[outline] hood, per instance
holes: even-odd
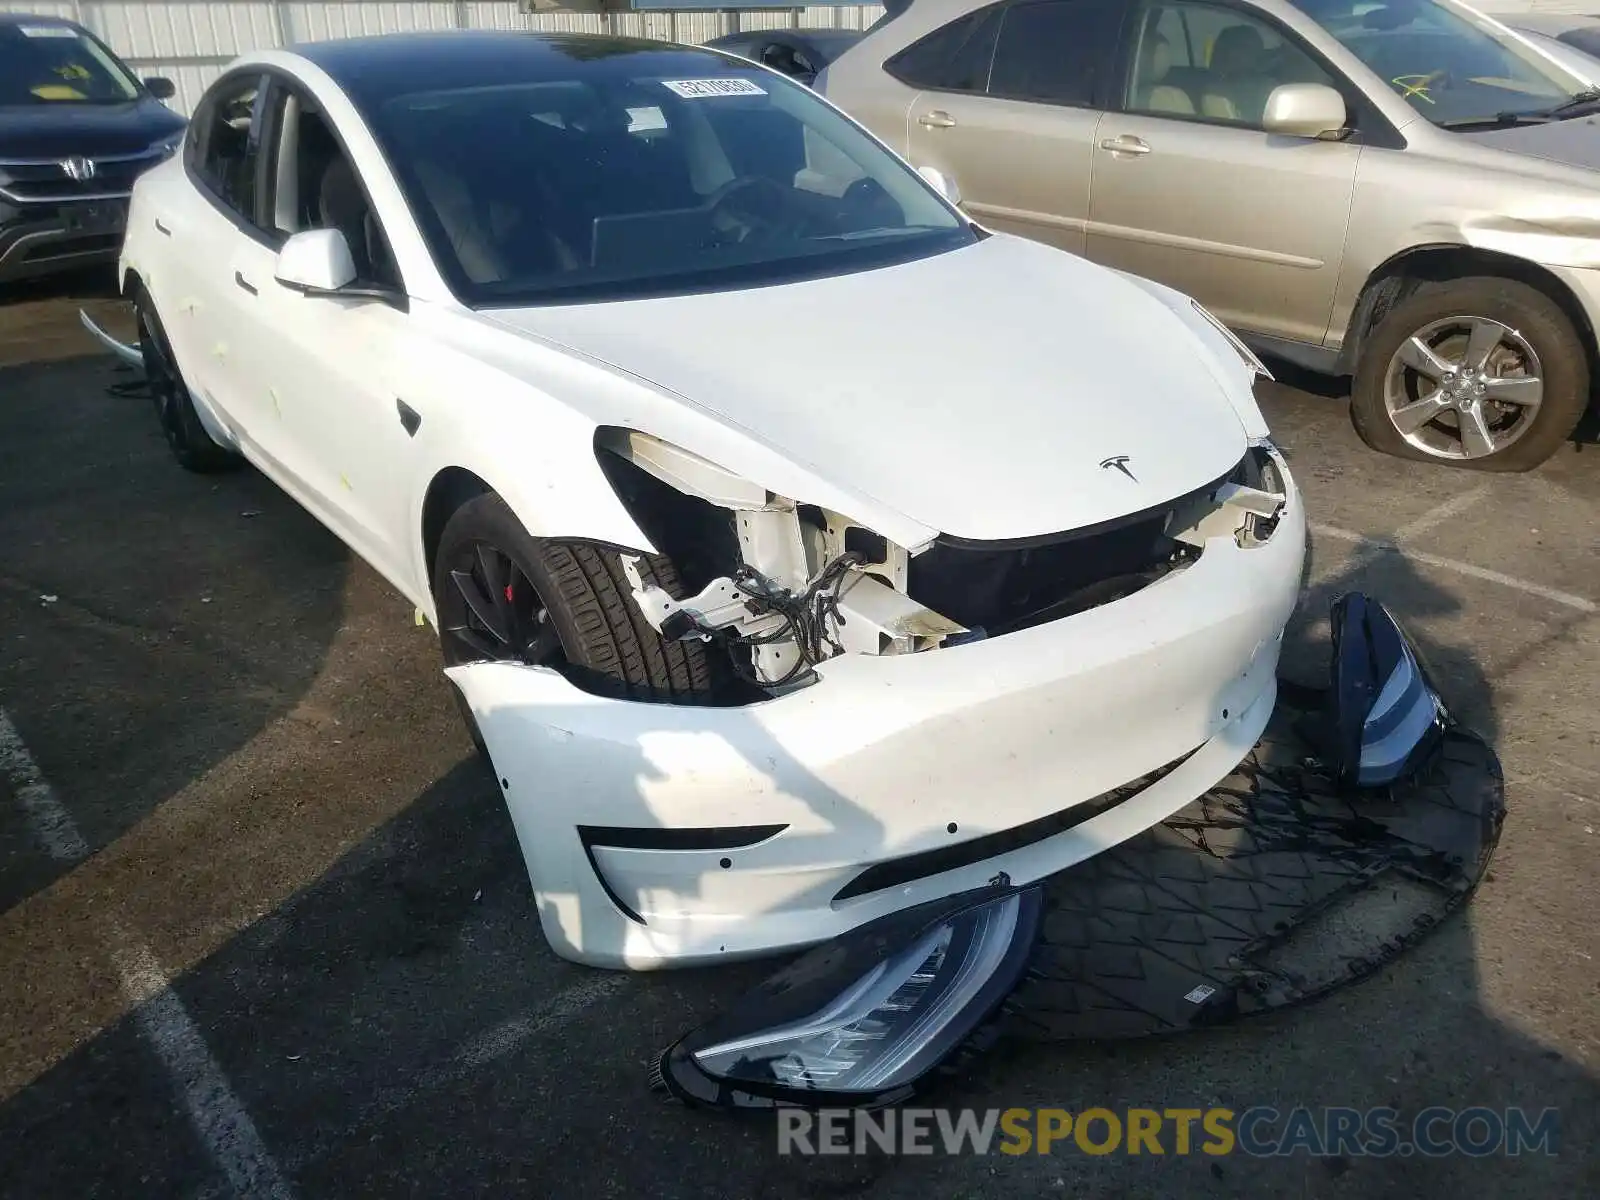
[[[1008,235],[992,235],[972,246],[901,265],[799,283],[691,296],[493,312],[485,316],[647,380],[788,458],[808,472],[941,533],[976,540],[1023,538],[1067,531],[1160,505],[1225,474],[1244,454],[1248,440],[1211,357],[1195,332],[1159,300],[1129,280],[1064,252]]]
[[[90,157],[135,154],[148,148],[152,143],[185,127],[185,120],[153,97],[144,96],[124,104],[92,104],[76,103],[0,106],[0,159],[62,158],[79,155]]]
[[[1600,169],[1600,123],[1594,116],[1499,129],[1459,132],[1456,136],[1491,149],[1535,157],[1577,168],[1591,170]]]

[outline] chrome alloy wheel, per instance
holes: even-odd
[[[1502,451],[1523,437],[1534,424],[1544,394],[1541,364],[1531,345],[1515,330],[1489,318],[1463,315],[1447,317],[1427,324],[1402,343],[1391,359],[1384,380],[1384,405],[1392,426],[1408,444],[1433,457],[1452,460],[1480,459]]]

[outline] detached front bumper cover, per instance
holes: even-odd
[[[1001,878],[994,885],[933,901],[874,920],[808,953],[758,987],[725,1014],[689,1034],[660,1056],[651,1083],[691,1106],[754,1108],[832,1106],[873,1108],[902,1101],[922,1089],[962,1047],[974,1048],[1025,974],[1037,945],[1044,905],[1042,886],[1012,887]]]

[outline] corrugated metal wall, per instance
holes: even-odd
[[[74,18],[103,38],[140,75],[168,75],[179,87],[171,106],[185,113],[224,64],[243,51],[338,37],[416,29],[467,28],[528,28],[615,33],[696,43],[734,30],[785,26],[863,28],[883,13],[879,4],[719,12],[521,13],[516,0],[477,2],[430,2],[426,0],[318,0],[0,0],[0,9]]]
[[[226,62],[243,51],[336,37],[429,28],[530,28],[615,33],[697,43],[733,30],[787,26],[865,28],[883,13],[880,3],[729,12],[554,12],[521,13],[517,0],[443,0],[52,0],[0,0],[0,10],[57,15],[77,20],[104,38],[139,74],[171,76],[179,88],[171,106],[185,113]],[[1600,0],[1491,0],[1476,7],[1499,14],[1525,12],[1552,14],[1600,12]]]

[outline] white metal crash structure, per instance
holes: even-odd
[[[344,236],[319,228],[252,238],[200,183],[191,150],[139,181],[122,264],[129,288],[161,325],[204,435],[262,467],[439,624],[437,528],[466,497],[493,492],[535,542],[586,547],[614,563],[648,654],[672,642],[707,646],[737,666],[743,691],[707,704],[621,698],[566,668],[505,658],[449,666],[502,783],[549,939],[560,954],[592,964],[638,968],[763,954],[817,942],[893,910],[1006,875],[1019,884],[1059,871],[1160,821],[1228,774],[1256,742],[1275,704],[1275,669],[1306,553],[1302,502],[1251,395],[1259,364],[1187,297],[1039,245],[975,228],[897,159],[887,187],[930,197],[960,244],[888,263],[751,288],[722,287],[576,304],[465,304],[413,215],[417,202],[344,86],[363,45],[330,43],[236,63],[214,89],[261,72],[334,126],[405,284],[399,297],[351,287]],[[613,41],[586,62],[633,54],[640,88],[667,72],[662,121],[750,89],[809,113],[824,102],[769,71],[702,51]],[[695,530],[663,518],[669,492],[733,531],[717,567],[674,596],[640,567],[646,557],[692,553]],[[448,74],[455,56],[543,53],[536,38],[410,38],[416,62],[389,48],[388,70]],[[500,68],[463,61],[458,75],[479,94]],[[863,141],[858,155],[888,153],[841,116],[824,116]],[[685,78],[746,81],[696,89]]]

